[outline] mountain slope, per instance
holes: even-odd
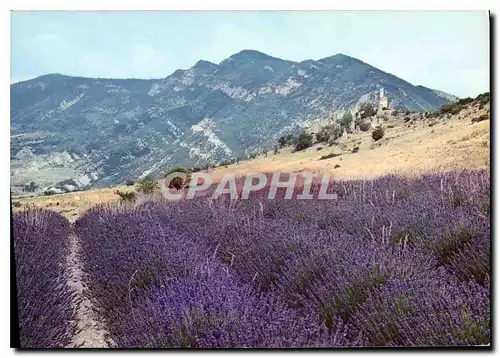
[[[83,185],[112,185],[153,172],[162,172],[174,165],[194,166],[244,156],[249,150],[270,144],[284,132],[294,130],[311,120],[328,116],[335,112],[353,108],[363,99],[376,99],[380,88],[384,88],[389,98],[389,106],[422,111],[439,107],[453,98],[446,94],[420,86],[416,86],[354,58],[340,54],[316,61],[311,60],[296,62],[283,60],[252,50],[244,50],[217,64],[201,60],[188,70],[178,70],[166,78],[154,80],[126,79],[98,79],[52,75],[48,75],[11,85],[11,135],[16,137],[11,141],[11,155],[13,166],[12,179],[13,185],[25,183],[35,176],[43,187],[59,180],[84,178],[76,182],[91,182]],[[44,179],[44,173],[61,167],[70,171]]]
[[[220,182],[221,178],[228,173],[238,176],[245,176],[251,173],[259,172],[263,173],[276,171],[289,173],[298,172],[328,173],[333,180],[358,179],[371,179],[386,175],[420,176],[438,172],[490,169],[490,120],[484,120],[473,124],[472,119],[484,116],[490,118],[490,103],[480,105],[476,102],[467,104],[459,113],[442,115],[436,118],[423,118],[418,114],[409,114],[410,122],[404,122],[405,114],[391,115],[385,124],[386,132],[382,140],[374,142],[369,131],[350,134],[337,140],[335,145],[329,146],[324,143],[320,143],[303,151],[293,153],[290,147],[280,149],[276,155],[271,151],[267,157],[262,155],[254,159],[219,167],[208,172],[215,183]],[[115,190],[126,191],[135,190],[135,186],[118,186],[52,196],[41,196],[16,200],[18,204],[14,206],[13,211],[22,210],[28,206],[42,207],[57,211],[73,220],[97,203],[116,202],[121,198],[115,194]],[[323,157],[332,153],[341,154],[327,159]],[[359,151],[352,153],[353,147],[358,147]]]

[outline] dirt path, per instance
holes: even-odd
[[[77,294],[77,300],[75,304],[77,324],[77,332],[68,348],[109,348],[110,346],[106,340],[107,333],[102,323],[96,313],[93,309],[91,300],[86,295],[87,288],[83,282],[84,273],[82,270],[82,264],[80,260],[80,253],[81,247],[77,235],[71,233],[70,238],[70,253],[67,260],[67,266],[70,274],[69,285]]]

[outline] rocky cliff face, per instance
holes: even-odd
[[[151,172],[163,172],[174,165],[197,166],[245,156],[252,149],[272,144],[282,133],[295,130],[313,120],[330,116],[333,112],[353,108],[361,99],[376,95],[382,86],[385,90],[391,106],[423,111],[439,107],[454,97],[447,94],[420,86],[416,86],[354,58],[340,54],[316,61],[309,60],[298,63],[275,58],[256,51],[245,50],[231,56],[218,64],[200,60],[189,70],[178,70],[166,78],[155,80],[83,78],[58,75],[47,75],[11,85],[11,157],[18,174],[12,174],[13,185],[27,180],[19,174],[29,168],[38,168],[30,173],[43,182],[45,166],[71,168],[71,174],[61,174],[60,181],[94,173],[89,186],[118,184]],[[56,179],[52,176],[43,183],[49,184]]]

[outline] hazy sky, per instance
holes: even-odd
[[[473,96],[489,90],[489,24],[486,12],[470,11],[423,12],[412,11],[404,12],[291,11],[267,12],[220,11],[146,12],[17,12],[12,12],[12,44],[11,83],[50,73],[57,73],[87,77],[138,78],[157,78],[166,77],[178,68],[187,69],[200,59],[217,63],[243,49],[255,49],[276,57],[297,61],[322,58],[341,53],[352,56],[415,84],[419,84],[460,96]]]

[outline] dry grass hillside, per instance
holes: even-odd
[[[317,144],[303,151],[293,153],[291,148],[282,148],[279,154],[262,157],[215,169],[213,175],[220,179],[225,173],[234,172],[238,175],[244,175],[250,172],[291,172],[308,171],[320,173],[329,172],[333,178],[343,179],[362,178],[371,178],[387,174],[416,175],[433,172],[489,168],[490,144],[490,123],[488,119],[472,124],[472,119],[489,114],[489,104],[480,110],[477,106],[470,106],[456,115],[433,118],[420,118],[420,114],[409,114],[410,121],[406,122],[400,118],[391,118],[382,125],[385,131],[384,137],[376,142],[372,139],[372,130],[350,134],[345,138],[337,140],[338,145]],[[333,158],[320,160],[321,157],[332,153],[341,154]],[[358,147],[358,151],[353,153],[354,147]]]
[[[409,114],[406,122],[401,116],[395,117],[389,116],[382,126],[385,131],[384,137],[376,142],[372,138],[372,130],[350,134],[346,137],[338,139],[333,145],[319,143],[305,150],[293,153],[291,148],[283,148],[274,156],[271,151],[267,157],[261,157],[214,169],[211,173],[215,182],[227,173],[234,173],[239,177],[254,172],[297,172],[308,171],[318,173],[328,172],[335,179],[371,178],[389,174],[412,176],[427,173],[490,168],[490,120],[483,120],[490,117],[490,104],[482,105],[474,101],[456,114],[447,114],[432,118],[426,118],[419,114]],[[49,208],[60,212],[69,218],[73,219],[94,204],[105,202],[117,202],[121,199],[115,194],[115,190],[130,191],[135,187],[116,187],[48,196],[13,199],[15,211],[31,206]],[[319,158],[333,153],[338,155],[328,159]],[[472,120],[483,117],[482,121],[476,122]]]
[[[70,219],[74,219],[89,208],[98,203],[111,203],[120,201],[120,197],[114,193],[116,190],[127,191],[133,191],[135,187],[119,186],[118,187],[97,189],[93,190],[75,192],[48,196],[42,196],[28,197],[12,199],[14,212],[28,207],[43,208],[47,208],[58,212]]]

